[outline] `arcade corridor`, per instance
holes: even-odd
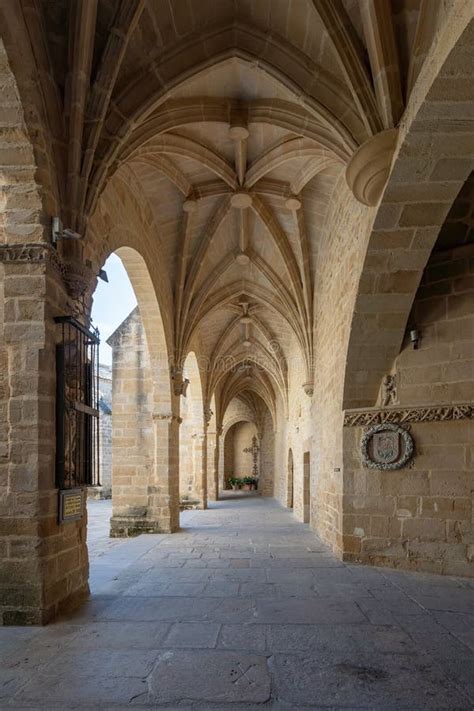
[[[183,512],[181,532],[173,535],[144,535],[130,539],[107,538],[110,502],[89,502],[92,599],[75,613],[45,628],[0,628],[0,707],[20,709],[121,709],[125,708],[238,709],[362,708],[367,709],[471,709],[474,699],[474,581],[344,564],[333,557],[313,533],[273,500],[230,493],[228,499],[212,504],[210,510]]]

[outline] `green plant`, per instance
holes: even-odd
[[[232,476],[228,478],[228,481],[229,485],[233,487],[238,486],[240,489],[241,485],[242,487],[243,481],[241,478]]]

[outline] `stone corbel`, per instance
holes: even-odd
[[[186,397],[186,393],[190,382],[188,378],[183,378],[183,374],[181,369],[176,366],[171,369],[171,375],[173,383],[173,391],[176,396],[182,396]]]
[[[205,408],[203,411],[203,417],[206,429],[208,427],[212,418],[214,413],[213,412],[210,408]]]
[[[302,387],[306,395],[311,398],[313,396],[314,392],[314,386],[312,382],[308,381],[308,382],[303,383]]]
[[[398,129],[388,129],[374,135],[360,146],[352,156],[346,168],[346,180],[356,199],[363,204],[369,206],[374,206],[378,204],[388,179],[398,136]]]
[[[72,299],[77,300],[83,295],[94,280],[94,274],[90,266],[76,261],[72,262],[65,261],[64,281],[67,292]]]

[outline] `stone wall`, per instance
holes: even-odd
[[[252,447],[252,438],[257,436],[257,429],[255,423],[245,422],[237,424],[232,428],[234,432],[233,441],[233,469],[234,475],[239,477],[252,476],[253,460],[252,453],[242,451]]]
[[[401,405],[434,404],[474,401],[474,233],[473,242],[450,249],[434,252],[424,273],[411,314],[404,346],[395,364],[397,383],[397,400]],[[409,341],[409,331],[416,328],[419,334],[418,348],[414,350]]]
[[[473,575],[474,540],[472,526],[474,484],[472,476],[473,459],[474,425],[473,420],[412,423],[410,432],[415,442],[416,453],[411,467],[393,471],[368,470],[361,465],[360,442],[364,429],[360,427],[345,427],[344,432],[344,559],[370,564],[457,575]]]
[[[415,442],[415,457],[410,467],[395,471],[368,470],[361,466],[360,445],[363,429],[359,427],[344,429],[344,549],[346,558],[368,563],[457,575],[473,575],[474,546],[473,509],[474,487],[474,419],[453,419],[451,404],[473,403],[474,399],[474,247],[472,227],[474,204],[472,184],[469,180],[451,209],[423,275],[412,309],[403,346],[393,368],[397,384],[396,401],[392,409],[411,414],[410,432]],[[409,333],[416,328],[420,339],[416,350],[411,343]],[[434,421],[415,421],[422,407]]]
[[[267,412],[264,420],[263,435],[258,443],[260,447],[260,462],[259,485],[259,490],[262,496],[274,496],[275,478],[275,439],[272,419],[271,414]]]

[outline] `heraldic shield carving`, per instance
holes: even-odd
[[[390,470],[399,469],[407,465],[413,457],[414,451],[414,444],[413,439],[407,429],[394,424],[386,423],[382,423],[374,426],[365,431],[361,441],[361,450],[364,466],[373,469]]]

